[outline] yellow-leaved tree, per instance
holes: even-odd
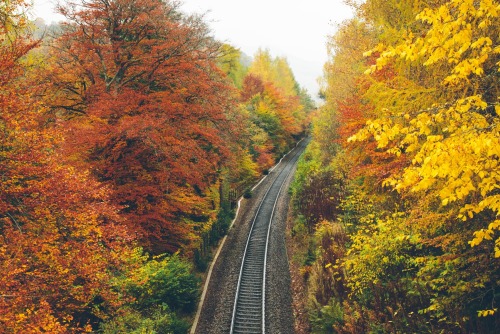
[[[365,127],[348,139],[352,141],[375,140],[379,150],[385,150],[398,156],[405,155],[409,162],[403,169],[387,178],[383,184],[396,190],[404,196],[426,199],[427,207],[413,208],[413,215],[407,220],[421,225],[414,232],[425,234],[423,227],[437,232],[428,244],[446,251],[441,256],[432,253],[414,259],[419,269],[419,278],[433,277],[430,304],[422,313],[434,312],[440,321],[446,321],[446,297],[449,306],[455,303],[467,291],[479,296],[467,302],[468,307],[475,308],[479,317],[496,315],[497,310],[494,297],[496,272],[500,255],[500,171],[499,167],[500,149],[500,80],[500,27],[497,22],[500,15],[500,2],[492,0],[451,0],[436,2],[420,11],[413,22],[400,31],[399,37],[379,44],[364,54],[368,57],[375,57],[376,61],[365,73],[375,79],[380,72],[395,68],[398,74],[393,79],[374,83],[365,94],[375,105],[376,116],[366,122]],[[473,306],[476,298],[491,299],[490,306]],[[464,250],[461,245],[468,243],[470,251]],[[464,316],[460,328],[470,319]]]
[[[411,109],[384,108],[382,117],[367,122],[366,127],[349,139],[358,140],[374,136],[379,148],[386,148],[397,155],[404,153],[413,155],[412,164],[403,170],[401,174],[390,178],[385,182],[401,191],[407,189],[414,192],[433,190],[438,193],[443,207],[455,202],[460,207],[459,219],[465,222],[480,214],[483,226],[474,232],[470,245],[475,246],[486,240],[495,240],[494,257],[500,257],[500,240],[498,232],[500,228],[500,171],[499,166],[500,148],[499,107],[500,91],[499,73],[500,69],[500,28],[498,24],[500,5],[498,1],[487,0],[475,1],[452,0],[433,8],[427,8],[418,14],[416,23],[424,27],[418,36],[410,30],[406,32],[403,41],[395,45],[380,45],[365,54],[381,53],[376,62],[367,72],[374,73],[393,61],[407,62],[409,70],[431,72],[437,79],[425,87],[421,86],[416,99],[427,100],[427,105],[417,104]],[[405,94],[400,84],[398,94]],[[392,98],[401,96],[393,93]]]
[[[500,32],[498,21],[500,2],[491,0],[348,0],[355,8],[355,17],[342,25],[336,35],[330,38],[331,57],[326,66],[323,93],[325,102],[313,123],[313,142],[298,169],[294,194],[300,216],[293,231],[298,234],[302,225],[311,226],[322,236],[329,237],[307,216],[305,208],[314,207],[314,212],[324,212],[318,196],[309,207],[302,204],[310,197],[305,191],[315,176],[324,174],[328,189],[339,189],[333,195],[334,203],[328,203],[336,212],[323,223],[348,240],[336,246],[346,246],[345,252],[336,252],[316,236],[312,237],[303,271],[309,287],[309,318],[313,331],[344,333],[438,333],[496,333],[500,327],[500,314],[497,309],[500,277],[500,202],[498,161],[500,154],[499,118]],[[338,184],[330,177],[346,171]]]

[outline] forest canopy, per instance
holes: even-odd
[[[349,1],[356,13],[354,18],[343,23],[329,42],[330,59],[325,66],[322,91],[325,101],[313,123],[313,141],[300,164],[294,187],[296,209],[299,216],[294,231],[309,234],[309,256],[303,270],[308,281],[309,317],[313,331],[320,333],[416,332],[423,333],[495,333],[500,327],[498,307],[500,242],[499,219],[499,181],[500,47],[498,18],[500,14],[500,2],[491,0],[471,1],[368,0]]]
[[[0,3],[0,327],[7,333],[65,333],[98,332],[103,333],[186,332],[199,295],[198,271],[209,256],[201,251],[214,244],[227,230],[227,221],[232,216],[228,190],[242,191],[261,176],[305,133],[308,112],[314,107],[296,81],[285,59],[258,61],[264,70],[253,72],[239,50],[216,40],[201,16],[183,13],[176,1],[144,0],[97,0],[60,2],[58,10],[66,19],[59,24],[48,27],[28,19],[30,1],[14,0]],[[286,85],[278,80],[277,72],[287,74]],[[250,82],[259,82],[255,90]]]

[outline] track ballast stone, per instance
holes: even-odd
[[[253,192],[252,198],[242,200],[239,214],[233,226],[229,232],[225,243],[214,266],[196,330],[196,334],[214,334],[229,333],[230,329],[237,284],[245,247],[252,222],[262,199],[269,187],[289,161],[290,153]],[[278,200],[270,234],[270,243],[268,247],[266,289],[266,333],[282,333],[290,334],[294,333],[292,303],[290,288],[290,277],[285,242],[286,216],[290,199],[288,193],[288,189],[293,176],[293,172],[288,175]],[[299,145],[298,149],[302,151],[306,144],[303,140]]]

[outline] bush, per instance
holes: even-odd
[[[248,189],[245,189],[243,196],[243,197],[247,199],[251,198],[253,194],[252,195],[252,191],[251,188],[246,188]]]
[[[211,226],[209,230],[202,233],[202,238],[201,243],[198,249],[194,250],[194,263],[198,271],[204,272],[208,266],[210,260],[210,256],[211,246],[215,246],[222,237],[227,234],[229,228],[231,223],[235,216],[234,210],[225,209],[221,209],[217,215],[217,219]]]
[[[171,256],[163,255],[150,258],[148,254],[144,254],[139,247],[129,260],[129,269],[113,279],[113,286],[123,297],[124,303],[115,311],[110,319],[100,324],[100,333],[110,334],[127,333],[145,333],[149,334],[162,333],[172,333],[176,334],[187,333],[190,323],[182,318],[195,310],[199,292],[199,280],[192,272],[192,264],[182,259],[176,254]]]
[[[165,304],[154,309],[150,316],[145,316],[139,312],[133,309],[124,310],[124,314],[102,324],[99,332],[103,334],[121,334],[125,333],[136,334],[161,334],[165,333],[182,334],[187,333],[190,327],[189,322],[178,317],[175,313],[171,312]]]
[[[155,258],[147,262],[134,273],[134,277],[128,280],[127,289],[136,299],[135,304],[139,310],[146,310],[152,307],[165,304],[174,311],[179,310],[185,312],[190,312],[195,309],[199,290],[199,280],[195,275],[191,273],[192,267],[189,263],[181,259],[178,255],[168,256],[163,255]]]
[[[233,210],[221,210],[218,215],[216,225],[217,223],[218,228],[218,232],[219,232],[216,239],[214,239],[214,246],[220,238],[226,234],[227,234],[229,227],[235,215]]]
[[[319,305],[316,305],[317,309],[309,311],[309,316],[311,323],[312,328],[314,333],[319,333],[323,334],[331,333],[335,333],[334,329],[334,325],[338,324],[343,322],[343,310],[341,305],[333,298],[331,298],[328,304],[323,306]]]
[[[209,258],[205,256],[202,256],[200,251],[199,249],[195,249],[193,253],[194,254],[193,258],[196,269],[197,270],[201,272],[205,272],[207,270],[209,261]]]

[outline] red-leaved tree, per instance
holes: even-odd
[[[65,116],[68,135],[71,141],[67,147],[69,154],[85,161],[99,180],[111,185],[113,202],[122,208],[121,213],[130,229],[154,252],[174,251],[189,243],[192,237],[193,221],[204,221],[212,205],[206,194],[208,187],[216,182],[221,167],[229,157],[226,138],[232,125],[227,121],[231,108],[231,92],[214,62],[221,46],[211,38],[208,29],[200,17],[183,15],[176,2],[155,0],[90,0],[80,5],[71,3],[58,9],[67,19],[62,36],[57,40],[54,58],[53,84],[56,88],[53,104],[58,113]]]
[[[59,333],[82,332],[106,312],[120,304],[120,297],[110,289],[109,279],[113,271],[120,270],[122,256],[128,254],[124,245],[130,242],[128,235],[119,225],[115,208],[107,203],[107,189],[89,178],[87,173],[69,166],[59,151],[63,136],[56,126],[47,121],[47,112],[39,98],[46,87],[33,80],[38,64],[28,57],[28,53],[39,44],[29,38],[27,20],[23,13],[23,8],[27,8],[27,2],[21,0],[6,2],[0,6],[0,333]]]

